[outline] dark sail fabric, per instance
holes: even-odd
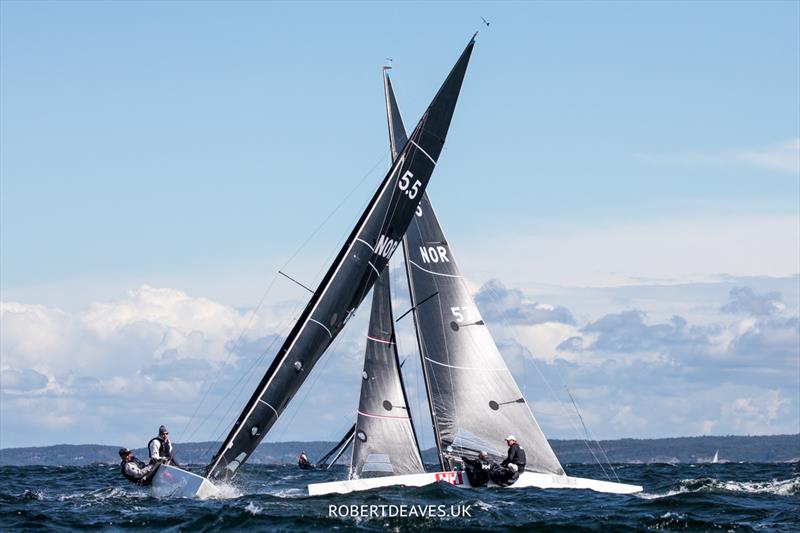
[[[393,161],[397,158],[398,154],[405,146],[407,142],[407,138],[404,124],[402,119],[388,72],[388,68],[384,68],[384,84],[387,112],[387,118],[389,134],[390,148],[390,152]]]
[[[354,436],[356,425],[353,424],[338,443],[318,460],[314,465],[318,468],[325,467],[330,468],[331,465],[334,464],[343,451],[349,446]],[[328,461],[333,457],[333,459],[328,465]]]
[[[353,479],[372,477],[422,473],[424,470],[403,385],[397,352],[391,306],[389,271],[387,266],[373,288],[373,296],[363,371],[350,475]]]
[[[270,430],[320,358],[347,322],[380,275],[403,236],[425,190],[443,146],[474,44],[474,38],[466,47],[421,119],[407,144],[394,163],[319,285],[219,450],[206,470],[210,479],[227,479],[232,478]]]
[[[563,474],[563,469],[536,421],[480,314],[455,261],[451,248],[442,231],[428,198],[424,196],[406,235],[404,249],[416,324],[426,383],[433,408],[435,431],[438,437],[444,467],[449,468],[450,456],[475,458],[481,450],[487,451],[494,460],[502,460],[506,455],[505,437],[512,433],[528,454],[528,471]]]
[[[506,457],[507,449],[504,438],[512,433],[527,451],[529,471],[563,474],[563,469],[538,425],[483,320],[457,266],[451,250],[428,198],[425,193],[404,239],[404,252],[419,347],[442,468],[451,469],[450,458],[466,456],[474,460],[480,451],[487,451],[493,460],[498,462]],[[394,93],[386,75],[390,144],[393,150],[402,149],[406,142],[402,122]]]

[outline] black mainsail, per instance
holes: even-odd
[[[413,426],[409,407],[402,380],[391,307],[391,296],[388,266],[374,286],[370,320],[368,329],[362,380],[350,474],[351,479],[422,473],[424,469]]]
[[[563,469],[542,432],[483,320],[457,265],[451,249],[426,193],[423,197],[403,240],[405,261],[415,325],[438,451],[442,469],[451,470],[451,458],[465,456],[474,458],[481,451],[487,451],[496,462],[506,457],[505,437],[513,433],[527,452],[527,470],[564,475]],[[390,82],[386,79],[390,142],[393,150],[401,150],[406,143],[402,120]]]
[[[417,208],[442,150],[475,41],[473,36],[419,122],[406,145],[395,161],[286,339],[261,381],[207,469],[207,476],[212,479],[227,479],[232,478],[270,430],[320,358],[347,322],[379,277],[402,238]]]

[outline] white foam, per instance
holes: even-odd
[[[215,485],[219,490],[219,494],[214,496],[213,499],[235,499],[241,497],[243,494],[239,487],[226,483],[219,483]]]
[[[800,476],[791,479],[781,480],[774,480],[762,482],[746,481],[725,481],[712,478],[696,479],[685,479],[680,482],[678,488],[661,493],[641,493],[636,496],[645,499],[654,499],[668,497],[684,493],[707,492],[732,492],[756,494],[768,493],[783,496],[788,496],[800,494]]]
[[[263,508],[251,502],[249,502],[245,507],[245,511],[253,515],[259,515]]]

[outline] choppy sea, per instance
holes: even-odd
[[[133,486],[122,478],[116,466],[62,467],[0,467],[0,530],[74,531],[79,530],[192,531],[244,530],[255,531],[575,531],[638,531],[647,530],[716,531],[800,531],[800,464],[743,464],[727,463],[694,465],[615,465],[616,472],[622,482],[642,485],[646,489],[639,495],[611,495],[579,490],[506,489],[460,489],[442,483],[420,488],[386,488],[353,494],[307,497],[306,484],[344,479],[346,468],[337,466],[328,471],[301,471],[294,466],[247,465],[222,499],[203,501],[176,498],[160,499],[151,496],[149,489]],[[604,479],[599,465],[565,465],[569,475]]]

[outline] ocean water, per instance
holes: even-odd
[[[128,484],[115,466],[65,467],[0,467],[0,531],[72,531],[76,530],[141,531],[206,531],[229,530],[270,531],[611,531],[674,530],[688,531],[800,531],[800,464],[740,464],[728,463],[696,465],[615,465],[621,481],[642,485],[646,490],[640,495],[609,495],[580,490],[499,489],[460,489],[444,484],[415,488],[392,487],[347,495],[306,496],[306,484],[343,479],[347,469],[338,466],[329,471],[301,471],[294,466],[247,465],[222,499],[203,501],[175,498],[157,499],[148,490]],[[603,473],[598,466],[566,465],[570,475],[603,479]],[[360,516],[361,510],[372,504],[378,516]],[[405,514],[427,512],[433,516],[396,516],[405,508]],[[355,516],[343,510],[359,505]],[[332,515],[331,506],[339,510]]]

